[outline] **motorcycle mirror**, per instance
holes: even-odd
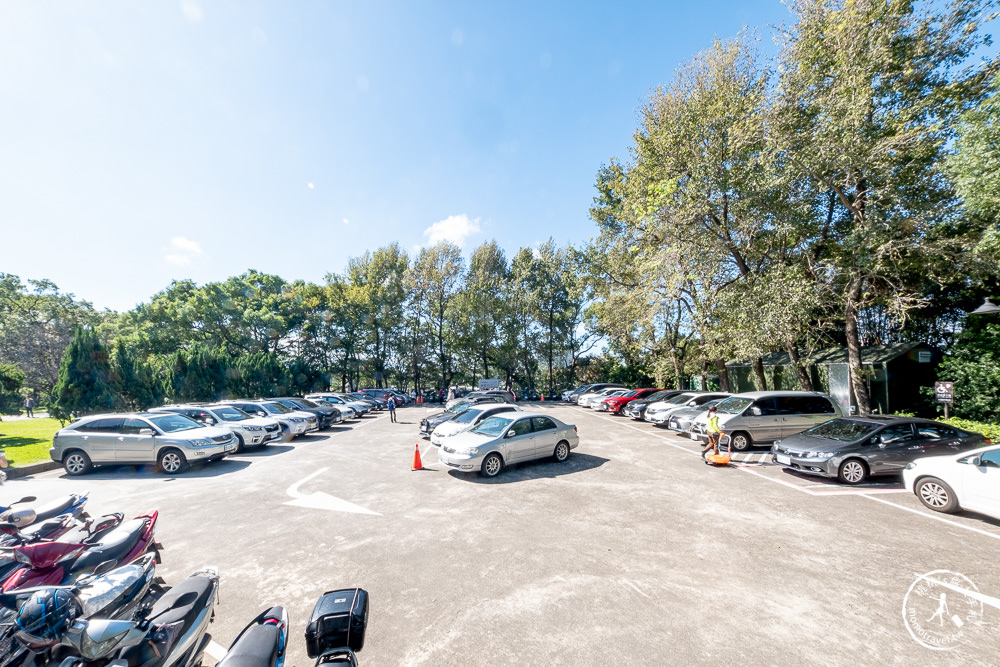
[[[17,504],[36,501],[38,499],[34,496],[26,496],[10,504]]]
[[[119,565],[117,561],[113,560],[108,560],[99,564],[94,570],[92,576],[96,577],[105,574],[114,569]]]
[[[16,525],[12,523],[6,522],[2,522],[0,525],[0,533],[13,536],[19,536],[19,531]]]

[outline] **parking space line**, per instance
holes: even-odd
[[[873,501],[894,507],[931,519],[980,534],[995,539],[1000,540],[1000,534],[994,533],[970,526],[964,525],[946,518],[884,500],[880,498],[873,497],[867,494],[861,494],[861,496]]]

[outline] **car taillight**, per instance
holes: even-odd
[[[984,438],[985,443],[988,445],[992,445],[993,443],[991,439],[989,438]]]
[[[576,426],[574,425],[573,427],[575,432],[578,432],[578,430]]]

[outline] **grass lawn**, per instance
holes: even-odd
[[[0,421],[0,447],[5,453],[9,463],[14,467],[26,465],[50,460],[48,452],[52,443],[53,436],[61,427],[60,422],[53,418],[40,418],[14,421]]]

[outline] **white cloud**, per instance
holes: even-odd
[[[313,182],[308,182],[307,187],[310,189],[314,189],[314,187],[315,187]]]
[[[349,224],[349,219],[345,217],[342,221],[345,225]]]
[[[179,236],[171,239],[170,247],[164,257],[167,262],[175,265],[182,266],[189,265],[196,256],[203,254],[200,244],[195,241]]]
[[[204,15],[202,8],[199,3],[194,0],[181,0],[180,5],[182,13],[187,20],[192,23],[198,23],[202,22]]]
[[[481,231],[478,218],[472,220],[465,214],[451,216],[432,225],[423,231],[430,246],[441,241],[448,241],[462,246],[466,238]]]

